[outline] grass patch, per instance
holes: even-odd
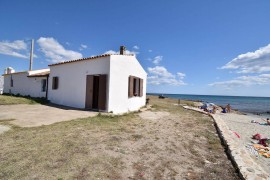
[[[114,140],[113,147],[116,147],[121,141],[118,137],[119,132],[123,132],[129,128],[126,124],[136,121],[136,114],[128,114],[121,116],[104,116],[100,115],[92,118],[84,118],[66,122],[57,123],[53,125],[29,128],[14,128],[0,136],[1,147],[0,150],[0,179],[34,179],[38,177],[38,179],[66,179],[70,178],[78,179],[96,178],[119,179],[120,177],[118,170],[122,168],[121,158],[108,155],[104,150],[112,146],[112,140]],[[138,135],[134,138],[140,138]],[[138,117],[138,124],[140,122]]]
[[[18,95],[14,96],[15,95],[2,94],[4,95],[0,95],[0,105],[6,105],[23,104],[46,104],[49,102],[44,98],[34,98],[27,96],[22,96]]]

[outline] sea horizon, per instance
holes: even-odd
[[[270,96],[255,96],[239,95],[221,95],[205,94],[184,94],[168,93],[156,93],[148,92],[145,94],[149,95],[147,94],[152,95],[152,94],[155,95],[187,95],[202,96],[221,96],[236,97],[253,97],[257,98],[255,97],[264,98],[270,98]]]
[[[265,117],[269,117],[270,115],[270,97],[247,96],[238,96],[218,95],[204,95],[184,94],[167,94],[165,93],[161,95],[169,98],[178,99],[197,101],[212,103],[213,103],[220,106],[225,106],[229,103],[233,110],[234,109],[247,114],[259,115]],[[157,96],[162,94],[160,93],[147,93],[147,95],[152,95]]]

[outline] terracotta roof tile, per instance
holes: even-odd
[[[80,61],[91,60],[95,59],[109,56],[114,55],[121,55],[119,54],[105,54],[101,55],[95,56],[79,59],[67,61],[62,62],[48,65],[49,66],[53,66],[65,64],[70,63],[76,62]],[[135,56],[132,54],[125,54],[125,56]]]

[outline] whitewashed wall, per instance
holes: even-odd
[[[4,93],[3,92],[4,78],[4,77],[0,75],[0,94]]]
[[[81,108],[85,108],[86,86],[86,75],[103,74],[107,74],[109,80],[109,72],[110,64],[109,60],[110,56],[100,58],[69,63],[64,64],[60,65],[50,66],[50,71],[48,95],[48,99],[53,103],[72,107]],[[59,77],[58,89],[54,90],[52,88],[52,78],[55,76]]]
[[[109,95],[110,99],[109,100],[109,107],[108,112],[112,111],[114,113],[122,113],[130,111],[134,111],[145,105],[146,97],[146,80],[147,75],[146,73],[138,61],[135,56],[115,55],[111,55],[110,66],[110,80],[109,84],[110,88]],[[128,90],[129,78],[130,74],[132,76],[140,77],[139,78],[143,79],[143,96],[141,97],[133,97],[129,98],[128,95]]]
[[[46,77],[30,77],[32,78],[26,77],[29,75],[28,72],[23,72],[21,73],[9,74],[4,75],[4,93],[10,93],[15,95],[18,94],[25,96],[28,95],[32,97],[46,97],[46,92],[42,92],[42,85],[41,83],[42,79],[46,79]],[[10,80],[11,82],[11,77],[12,75],[13,83],[13,87],[9,86],[11,85]]]

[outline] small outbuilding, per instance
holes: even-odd
[[[46,98],[47,96],[47,83],[50,71],[49,69],[39,69],[41,70],[37,70],[18,72],[7,72],[3,75],[4,77],[4,88],[3,93],[18,95],[36,97],[42,97]]]

